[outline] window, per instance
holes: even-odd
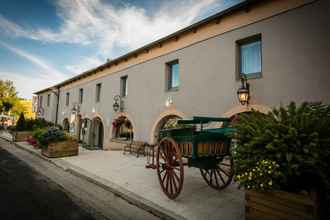
[[[79,91],[79,103],[82,104],[83,102],[83,92],[84,92],[83,88],[80,88]]]
[[[120,84],[121,92],[120,90],[121,97],[126,97],[128,93],[127,86],[127,82],[128,76],[123,76],[122,75]]]
[[[100,101],[101,91],[101,83],[98,83],[96,86],[96,102],[99,102]]]
[[[42,107],[43,105],[43,96],[39,96],[39,107]]]
[[[66,93],[66,106],[69,106],[70,93]]]
[[[256,78],[261,76],[262,67],[261,56],[261,36],[260,34],[238,41],[239,59],[239,73],[240,75],[244,74],[248,77]]]
[[[167,90],[173,90],[178,89],[180,84],[179,77],[179,64],[178,60],[177,60],[167,63],[167,75],[167,81],[166,79],[167,85],[166,84]]]
[[[47,96],[47,104],[48,108],[50,105],[50,101],[51,95],[49,93]]]

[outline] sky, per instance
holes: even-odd
[[[117,57],[174,32],[240,2],[241,0],[0,0],[0,79],[13,81],[20,97],[25,98],[31,98],[33,93],[39,90],[53,85],[104,63],[109,59],[113,59]]]

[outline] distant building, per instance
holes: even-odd
[[[37,92],[38,116],[63,125],[65,129],[75,133],[84,144],[105,149],[119,149],[130,137],[135,140],[153,143],[157,141],[159,130],[166,125],[168,121],[174,118],[189,118],[195,115],[204,116],[223,116],[230,117],[242,112],[254,109],[265,112],[276,106],[285,105],[292,101],[299,103],[306,101],[322,101],[330,104],[330,64],[329,60],[330,50],[329,41],[330,37],[329,16],[330,0],[263,0],[261,1],[245,1],[224,11],[115,59],[110,60],[102,65],[66,80],[56,85]],[[237,97],[237,91],[241,86],[240,78],[244,76],[248,79],[250,95],[249,105],[241,105]]]

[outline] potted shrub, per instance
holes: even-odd
[[[330,200],[330,161],[330,106],[319,103],[304,103],[298,107],[294,103],[290,103],[286,108],[281,107],[272,111],[266,115],[255,111],[239,115],[239,119],[234,126],[237,130],[235,137],[237,144],[232,148],[236,173],[235,179],[246,191],[246,218],[273,219],[321,219],[328,215],[326,208]]]
[[[39,136],[38,141],[40,144],[41,148],[41,152],[44,156],[52,158],[70,156],[78,155],[78,142],[74,138],[70,136],[65,132],[55,127],[50,127],[52,128],[49,128]]]
[[[23,113],[21,113],[19,118],[16,124],[16,126],[10,128],[12,136],[13,136],[13,141],[18,142],[26,141],[32,134],[32,130],[29,130],[27,127],[26,121]]]
[[[41,135],[42,135],[48,130],[45,128],[36,128],[32,133],[32,137],[27,140],[28,143],[34,146],[34,148],[40,148],[41,145],[39,141],[41,137]]]

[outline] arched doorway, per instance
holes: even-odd
[[[70,130],[70,124],[68,118],[65,118],[63,121],[62,126],[63,124],[63,130],[69,132]]]
[[[98,117],[97,117],[92,120],[91,138],[91,142],[90,142],[92,147],[95,148],[101,149],[103,148],[104,130],[103,124],[101,119]]]
[[[85,117],[82,121],[80,132],[80,140],[83,146],[84,147],[88,147],[90,144],[91,131],[91,127],[92,121],[90,119],[86,118]]]
[[[164,117],[160,120],[156,126],[154,133],[154,140],[157,141],[158,141],[159,135],[160,130],[164,129],[168,129],[177,127],[177,121],[180,119],[182,119],[182,117],[172,114],[174,115],[168,115]]]
[[[77,121],[76,136],[78,141],[81,142],[82,140],[81,134],[83,119],[82,121],[82,117],[83,116],[79,115],[77,117]]]
[[[119,117],[113,121],[112,125],[113,127],[113,131],[112,135],[114,139],[127,141],[128,140],[133,140],[134,138],[134,134],[132,122],[125,116],[121,116]]]

